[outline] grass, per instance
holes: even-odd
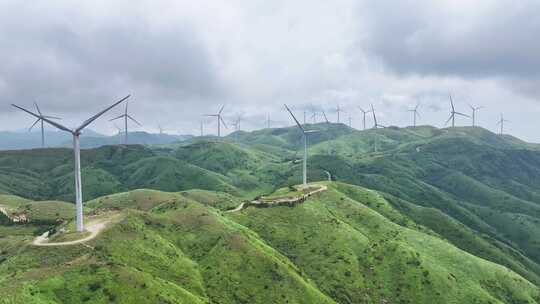
[[[173,303],[268,303],[269,299],[276,302],[303,303],[395,303],[488,303],[538,303],[539,289],[525,279],[506,268],[471,255],[449,243],[427,228],[417,225],[378,193],[358,187],[339,183],[329,183],[329,190],[311,197],[303,204],[293,207],[249,208],[233,215],[220,212],[232,198],[226,194],[198,190],[176,193],[141,190],[103,197],[88,203],[99,214],[109,209],[123,209],[123,215],[96,238],[88,243],[94,250],[82,245],[45,248],[26,246],[8,249],[0,263],[0,292],[4,295],[0,303],[29,303],[33,302],[72,303],[131,302],[141,298],[156,302]],[[81,235],[65,234],[54,240],[70,240]],[[283,189],[276,194],[287,194]]]

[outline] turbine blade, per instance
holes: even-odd
[[[469,115],[458,112],[454,112],[454,114],[455,114],[466,117],[471,117]]]
[[[218,114],[221,114],[225,106],[225,104],[224,104],[219,111]]]
[[[33,127],[42,119],[37,119],[31,126],[28,131],[29,133],[33,128]]]
[[[108,121],[112,121],[125,117],[125,114],[123,114],[119,116],[111,119]]]
[[[127,115],[128,118],[140,126],[142,126],[139,122],[129,115]]]
[[[452,97],[450,93],[449,95],[451,103],[452,111],[453,113],[455,110]]]
[[[219,119],[223,124],[226,129],[228,129],[227,125],[223,119],[222,118],[220,114],[218,117]]]
[[[376,114],[372,103],[371,105],[371,113],[372,111],[375,126],[377,126],[378,125],[376,117]]]
[[[445,126],[448,125],[448,124],[454,116],[452,113],[451,115],[447,121],[445,122]]]
[[[58,123],[43,117],[24,108],[18,106],[14,104],[11,105],[29,114],[50,124],[61,130],[72,133],[74,132],[70,129]]]
[[[43,116],[41,112],[39,107],[36,102],[34,102],[35,107],[36,107],[37,111],[41,117],[42,116]]]
[[[124,101],[128,99],[132,95],[127,95],[127,96],[121,99],[113,104],[107,108],[98,113],[87,120],[79,127],[74,131],[77,133],[78,133],[106,112],[113,108]]]
[[[305,133],[305,131],[301,124],[299,122],[296,118],[292,112],[285,103],[284,105],[285,107],[292,117],[296,123],[299,128],[300,128],[303,133]]]
[[[328,122],[329,124],[329,120],[328,120],[326,115],[325,112],[326,111],[322,111],[324,118],[327,124]]]
[[[43,116],[43,117],[51,119],[55,119],[60,120],[63,118],[52,116]]]

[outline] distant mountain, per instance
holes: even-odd
[[[13,150],[41,148],[41,133],[36,131],[30,132],[18,131],[0,131],[0,150]],[[157,145],[164,144],[169,144],[194,137],[190,135],[155,134],[144,132],[129,132],[129,144]],[[81,136],[81,148],[93,148],[106,145],[123,144],[124,140],[123,134],[119,134],[112,136],[107,136],[91,130],[85,130]],[[72,136],[64,132],[54,131],[45,131],[45,141],[47,147],[70,147],[72,144]]]
[[[28,149],[41,148],[41,132],[34,129],[32,132],[22,131],[0,131],[0,150],[9,150]],[[45,139],[46,147],[57,147],[61,146],[68,141],[71,141],[71,135],[65,132],[46,130],[45,133]],[[101,138],[107,136],[94,131],[90,130],[85,130],[81,137],[83,139],[87,137],[92,137]]]
[[[192,135],[185,135],[157,134],[142,132],[128,132],[128,144],[149,145],[165,145],[183,141],[192,138]],[[107,145],[111,145],[124,144],[125,140],[125,135],[122,133],[111,136],[102,136],[98,137],[92,136],[86,136],[81,139],[81,147],[86,149],[89,148],[95,148]],[[61,145],[67,147],[72,145],[70,141],[66,141]]]

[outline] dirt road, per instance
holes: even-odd
[[[77,240],[65,242],[58,242],[48,243],[48,236],[49,232],[47,232],[42,235],[35,238],[32,244],[36,246],[65,246],[77,244],[86,242],[91,240],[95,238],[106,226],[110,221],[110,219],[99,219],[101,220],[90,221],[86,226],[86,231],[91,232],[91,234],[84,238]]]

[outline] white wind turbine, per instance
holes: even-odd
[[[472,126],[475,127],[476,127],[476,112],[480,111],[479,110],[484,108],[483,106],[479,106],[477,107],[470,105],[469,106],[472,111]]]
[[[340,113],[344,111],[343,110],[338,103],[336,107],[337,118],[337,122],[339,125],[340,121]]]
[[[307,186],[307,136],[308,134],[313,133],[320,132],[316,130],[305,130],[296,118],[292,112],[287,106],[285,103],[285,107],[292,117],[299,128],[302,132],[304,143],[304,147],[303,168],[303,183],[304,187]]]
[[[114,126],[117,130],[117,135],[121,135],[122,131],[122,130],[118,125],[114,124],[113,123]]]
[[[420,118],[420,115],[418,109],[420,105],[420,103],[417,103],[416,107],[407,111],[413,113],[413,127],[416,127],[417,125],[417,118]]]
[[[383,128],[385,128],[385,126],[379,124],[377,120],[375,110],[372,103],[371,105],[371,112],[373,116],[374,124],[374,129]],[[378,139],[377,134],[375,134],[374,147],[374,152],[377,152],[378,150]]]
[[[76,228],[78,232],[84,231],[83,217],[82,196],[81,170],[80,161],[80,135],[83,129],[89,125],[103,114],[124,101],[128,99],[131,96],[129,95],[116,102],[112,105],[83,122],[80,126],[75,129],[71,129],[60,124],[50,119],[13,104],[11,105],[37,118],[42,120],[63,131],[70,132],[73,136],[74,164],[75,181],[76,199]]]
[[[128,142],[128,119],[134,122],[138,125],[141,126],[141,124],[128,114],[128,102],[126,102],[124,114],[118,116],[112,119],[109,120],[112,121],[122,118],[124,118],[124,127],[125,137],[124,142],[127,146]]]
[[[366,130],[366,116],[367,114],[372,112],[371,110],[367,110],[367,111],[362,108],[363,107],[358,107],[362,113],[363,115],[363,130]]]
[[[458,115],[466,117],[470,117],[468,115],[455,111],[455,109],[452,97],[453,96],[449,95],[450,96],[451,106],[451,110],[449,119],[446,121],[445,125],[449,124],[447,123],[451,121],[452,121],[452,128],[456,127],[455,126],[455,116]]]
[[[41,132],[41,145],[43,149],[45,146],[44,124],[44,120],[42,119],[43,118],[54,119],[58,119],[56,120],[62,119],[57,117],[51,116],[43,115],[38,105],[34,101],[34,104],[38,113],[42,118],[41,118],[39,118],[33,123],[29,129],[30,132],[38,122],[40,122]]]
[[[204,116],[215,117],[217,118],[218,136],[219,137],[221,137],[221,123],[223,123],[224,127],[227,128],[227,126],[221,115],[225,106],[226,105],[223,105],[217,114],[208,114]]]
[[[500,126],[500,134],[501,136],[504,135],[504,123],[507,122],[511,122],[508,120],[504,119],[504,116],[501,112],[500,119],[497,124],[498,125]]]

